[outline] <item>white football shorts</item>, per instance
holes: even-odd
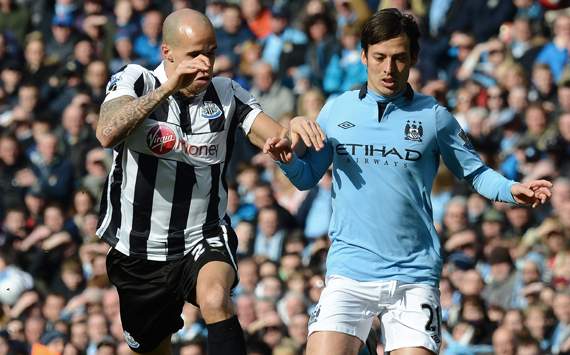
[[[322,293],[318,304],[312,313],[309,323],[309,335],[318,331],[334,331],[356,336],[365,343],[368,336],[374,316],[380,318],[382,339],[386,352],[408,347],[423,347],[437,354],[441,344],[441,314],[439,292],[438,288],[425,284],[412,284],[395,281],[376,281],[362,282],[339,276],[334,276],[327,277],[325,288]]]

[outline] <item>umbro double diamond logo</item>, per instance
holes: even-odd
[[[348,121],[345,121],[343,122],[339,124],[338,123],[338,127],[345,129],[347,129],[355,127],[356,126],[352,123]]]

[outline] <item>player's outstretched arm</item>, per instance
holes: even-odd
[[[456,177],[465,179],[470,182],[476,191],[490,200],[529,205],[535,207],[546,202],[551,196],[551,182],[544,180],[537,180],[529,182],[520,183],[509,180],[483,163],[468,138],[455,119],[446,109],[438,109],[436,115],[436,121],[438,125],[437,138],[442,156],[446,164]]]
[[[256,118],[252,126],[248,137],[252,143],[264,151],[264,153],[270,154],[274,160],[278,160],[282,162],[289,162],[292,156],[291,153],[293,149],[298,149],[297,153],[301,155],[300,150],[304,151],[305,147],[314,147],[317,151],[323,148],[325,136],[318,124],[303,117],[295,117],[291,122],[289,130],[280,125],[267,115],[262,112]]]
[[[286,138],[287,134],[287,129],[275,121],[269,116],[261,111],[256,117],[247,136],[251,143],[258,147],[258,148],[263,149],[265,143],[268,138],[276,137],[277,139]]]

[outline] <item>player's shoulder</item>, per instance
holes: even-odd
[[[238,85],[233,79],[225,77],[218,76],[212,78],[211,82],[217,90],[231,90],[238,86]]]
[[[121,82],[126,83],[130,83],[132,84],[138,81],[146,81],[152,76],[152,72],[142,66],[138,64],[129,64],[124,66],[111,75],[108,85],[108,91],[112,91],[112,88],[116,87],[116,84]]]
[[[152,72],[148,69],[144,67],[139,64],[137,64],[131,63],[133,64],[128,64],[122,67],[114,73],[113,74],[113,75],[117,75],[122,73],[133,74],[143,74],[150,73]]]
[[[339,95],[328,99],[326,102],[324,109],[335,111],[341,109],[341,108],[346,109],[352,105],[360,101],[358,96],[360,91],[356,90],[352,90],[350,91],[346,91]]]
[[[352,91],[348,91],[333,97],[329,97],[326,101],[319,114],[317,118],[317,121],[321,126],[324,130],[328,125],[333,124],[340,118],[347,109],[350,110],[349,107],[355,104],[355,99],[358,99],[357,92],[355,95]]]
[[[440,107],[441,107],[433,96],[427,95],[417,92],[414,91],[413,96],[412,103],[416,109],[430,109],[437,110],[439,106]]]
[[[358,100],[360,101],[359,94],[360,94],[360,90],[348,90],[350,91],[346,91],[339,95],[335,98],[332,100],[335,100],[339,103],[355,102],[353,101]]]

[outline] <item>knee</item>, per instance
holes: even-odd
[[[214,322],[216,321],[225,319],[231,315],[231,301],[229,291],[224,285],[218,283],[214,283],[200,289],[197,299],[202,315],[206,321]]]

